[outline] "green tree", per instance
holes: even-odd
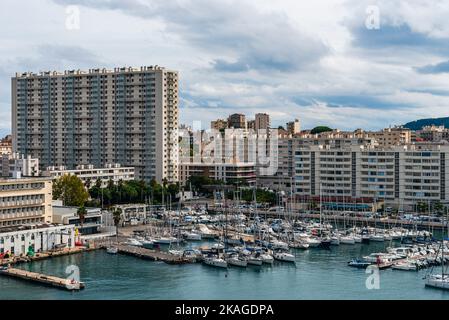
[[[423,213],[428,211],[428,204],[425,202],[421,201],[417,203],[416,206],[417,211]]]
[[[268,203],[272,205],[276,203],[276,193],[272,191],[268,191],[263,189],[256,189],[255,193],[256,195],[256,201],[259,203]],[[254,200],[254,193],[252,188],[244,188],[246,189],[241,189],[241,200],[243,200],[247,202],[253,202]],[[234,192],[229,192],[227,196],[235,201],[234,196]]]
[[[209,178],[210,177],[199,175],[201,176],[190,176],[187,181],[186,185],[190,191],[197,191],[202,193],[209,194],[210,190],[205,186],[215,185],[219,185],[223,184],[223,182]],[[190,185],[192,188],[192,190],[190,190]]]
[[[329,131],[333,131],[334,130],[326,126],[318,126],[316,127],[311,130],[311,134],[316,134]]]
[[[87,200],[89,195],[85,188],[83,183],[77,176],[73,175],[65,175],[53,181],[53,200],[59,199],[63,201],[63,205],[70,206],[75,206],[79,207],[84,205]]]
[[[174,199],[177,193],[178,195],[179,191],[179,183],[175,183],[177,184],[172,184],[168,185],[167,190],[168,193],[172,195],[172,196]]]
[[[441,214],[444,212],[444,208],[443,204],[439,201],[438,201],[433,204],[433,208],[436,213]]]

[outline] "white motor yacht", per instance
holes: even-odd
[[[262,259],[263,263],[270,264],[271,264],[275,261],[274,260],[273,256],[267,253],[263,253],[265,254],[261,254],[260,257]]]
[[[259,256],[260,257],[253,256],[249,256],[247,259],[248,264],[252,265],[261,266],[263,263],[263,259]]]
[[[228,264],[224,259],[215,257],[206,257],[203,262],[207,265],[220,268],[227,268],[228,266]]]
[[[226,259],[226,260],[229,265],[241,267],[247,267],[248,261],[244,258],[240,257],[237,255],[233,255]]]
[[[273,255],[274,259],[281,261],[288,262],[295,262],[295,256],[287,251],[276,251],[278,252],[274,252]]]

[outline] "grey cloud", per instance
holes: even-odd
[[[449,59],[448,61],[444,61],[436,64],[423,66],[414,68],[417,72],[425,74],[432,74],[449,73]]]
[[[384,50],[397,50],[401,48],[405,50],[412,50],[416,52],[445,54],[449,53],[449,43],[447,38],[439,38],[441,39],[432,38],[425,34],[412,31],[409,25],[405,24],[397,26],[384,24],[378,29],[368,29],[363,26],[358,26],[351,29],[352,34],[354,38],[353,41],[354,46],[358,47],[362,47],[369,50],[373,50],[377,49]]]
[[[237,72],[248,71],[250,67],[249,66],[249,65],[242,62],[237,62],[231,63],[221,59],[216,59],[218,60],[214,60],[213,65],[214,69],[219,70],[217,71],[233,72]]]
[[[182,2],[176,1],[145,1],[129,0],[125,1],[77,0],[54,0],[57,4],[66,5],[78,5],[101,10],[118,10],[128,15],[149,19],[161,18],[167,25],[167,30],[180,34],[191,44],[203,50],[213,52],[218,56],[229,56],[234,57],[233,62],[223,58],[214,60],[212,65],[216,70],[231,72],[242,72],[250,70],[270,70],[284,72],[297,71],[317,64],[322,57],[329,53],[329,48],[319,40],[309,37],[289,24],[287,16],[277,13],[259,13],[257,8],[246,3],[238,2],[233,3],[218,1],[202,0]]]
[[[49,70],[82,69],[87,69],[93,66],[100,66],[105,64],[100,57],[81,47],[75,46],[63,46],[59,45],[43,44],[28,51],[26,56],[20,56],[11,59],[0,61],[3,67],[0,70],[0,120],[0,135],[10,132],[11,86],[11,79],[15,74],[15,72],[25,72],[29,71],[36,72]]]
[[[93,66],[100,66],[104,65],[104,61],[99,57],[90,51],[78,46],[54,45],[44,44],[35,48],[28,56],[24,56],[14,59],[9,63],[16,67],[16,71],[30,71],[74,69],[87,69]]]

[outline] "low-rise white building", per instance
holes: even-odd
[[[36,253],[65,248],[73,248],[75,245],[75,225],[37,224],[35,225],[27,225],[4,227],[0,228],[0,254],[26,255],[28,252],[32,251]]]
[[[118,164],[111,164],[103,168],[96,168],[92,165],[83,165],[77,166],[77,168],[73,170],[68,170],[64,167],[48,167],[44,174],[44,175],[53,177],[55,179],[67,174],[71,175],[75,175],[80,178],[85,185],[89,184],[93,186],[99,178],[103,187],[106,187],[109,181],[112,180],[116,185],[120,180],[125,181],[135,180],[135,176],[134,167],[123,167]]]
[[[86,214],[82,225],[79,217],[77,213],[79,207],[64,206],[55,204],[55,200],[53,203],[53,222],[55,223],[67,225],[75,225],[76,227],[82,235],[100,233],[103,225],[102,222],[103,216],[101,208],[86,208]]]

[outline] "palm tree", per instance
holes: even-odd
[[[116,191],[117,190],[119,194],[119,203],[122,203],[122,192],[124,184],[122,179],[119,179],[119,180],[116,187],[117,187]]]
[[[83,204],[82,206],[77,209],[77,214],[79,217],[81,227],[82,227],[85,219],[86,214],[87,216],[87,211],[85,207],[84,206]]]
[[[112,212],[114,224],[116,228],[116,237],[118,237],[118,227],[121,220],[122,210],[121,208],[114,208]]]
[[[97,178],[95,184],[95,185],[98,189],[102,188],[102,183],[101,178]]]
[[[89,190],[91,186],[92,180],[91,182],[91,178],[87,178],[85,182],[85,186],[87,190]]]

